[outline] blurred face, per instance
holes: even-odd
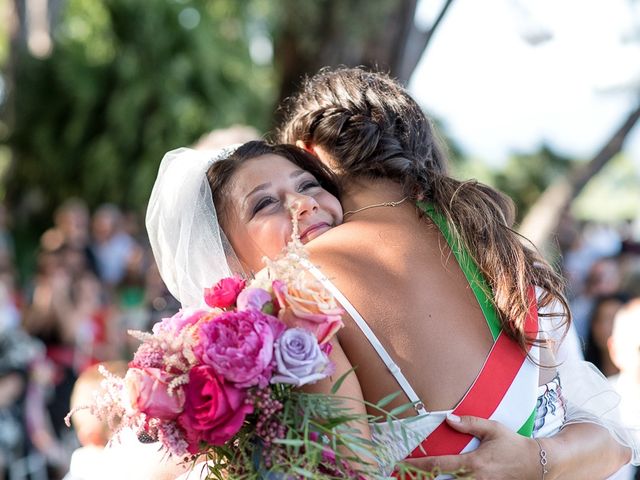
[[[617,313],[614,320],[614,331],[609,343],[612,358],[617,367],[623,372],[630,374],[640,387],[640,299],[635,299],[624,308]]]
[[[95,214],[92,224],[92,232],[95,240],[99,242],[108,240],[112,236],[116,229],[116,218],[108,212],[100,212]]]
[[[88,237],[88,230],[89,220],[87,212],[80,208],[70,207],[59,214],[57,218],[58,226],[63,233],[65,241],[73,246],[84,246]]]
[[[616,314],[622,305],[622,302],[618,300],[612,299],[603,302],[599,305],[591,325],[594,341],[601,349],[606,350],[608,340],[612,333],[614,319]]]
[[[229,192],[228,212],[223,228],[239,258],[246,268],[256,272],[264,267],[262,256],[275,257],[291,239],[292,231],[292,216],[298,219],[300,240],[304,244],[317,237],[342,221],[342,209],[337,198],[322,188],[314,176],[282,157],[270,154],[247,160],[233,175]]]

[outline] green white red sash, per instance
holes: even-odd
[[[538,367],[531,359],[538,360],[538,346],[529,347],[529,359],[517,343],[501,332],[498,337],[480,373],[472,386],[453,412],[456,416],[471,415],[498,421],[510,428],[526,436],[531,436],[538,387]],[[440,455],[462,453],[476,449],[478,442],[473,436],[453,430],[446,422],[442,422],[410,455],[409,459],[429,455]],[[525,330],[535,337],[538,328],[537,303],[532,293],[531,307],[526,321]]]
[[[513,340],[502,332],[497,314],[489,296],[490,290],[477,266],[465,250],[456,244],[450,233],[445,220],[430,204],[419,202],[418,206],[438,225],[469,282],[484,314],[494,339],[494,344],[478,376],[459,404],[454,408],[453,413],[457,415],[471,415],[498,421],[522,435],[531,436],[532,432],[539,378],[539,369],[536,364],[539,358],[539,347],[530,345],[526,352]],[[473,436],[455,431],[444,420],[408,457],[413,458],[425,456],[463,453],[475,449],[479,442]],[[528,338],[536,338],[538,330],[538,316],[535,290],[532,286],[529,293],[530,306],[525,323],[525,331]]]

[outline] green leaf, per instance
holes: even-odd
[[[331,389],[331,394],[336,394],[349,374],[355,372],[355,367],[353,367],[342,375],[334,384]]]
[[[397,397],[401,395],[402,391],[398,391],[386,396],[375,404],[377,408],[381,410],[387,405],[397,398]]]
[[[388,416],[392,417],[396,417],[401,413],[402,413],[411,408],[413,408],[413,403],[408,403],[397,407],[388,412]]]

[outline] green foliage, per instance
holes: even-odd
[[[453,170],[456,178],[464,179],[473,178],[502,190],[513,198],[518,209],[518,220],[521,220],[546,188],[558,179],[579,167],[581,160],[568,158],[557,154],[549,147],[542,147],[539,151],[531,154],[521,154],[512,156],[506,164],[499,168],[491,167],[479,158],[462,157],[463,162],[453,162]],[[640,202],[640,175],[637,167],[626,155],[619,155],[608,163],[600,173],[590,181],[573,203],[571,209],[572,214],[579,219],[612,222],[633,218],[637,215],[637,206]]]
[[[575,217],[582,220],[594,220],[608,223],[621,221],[636,218],[638,214],[638,205],[640,205],[640,175],[638,166],[633,164],[630,158],[623,155],[619,155],[610,161],[598,175],[590,182],[576,199],[571,210]]]
[[[5,64],[7,60],[8,56],[9,48],[9,22],[0,22],[0,66]],[[10,0],[0,0],[0,15],[8,9]]]
[[[549,146],[543,146],[539,151],[531,154],[519,154],[512,156],[502,170],[494,174],[492,185],[509,195],[514,201],[517,207],[518,221],[522,218],[544,190],[556,179],[566,174],[573,166],[572,160],[557,154]]]
[[[9,197],[16,204],[27,188],[38,189],[49,210],[69,196],[80,196],[92,206],[107,201],[140,208],[145,205],[161,158],[167,150],[191,144],[209,130],[243,122],[264,130],[269,124],[274,94],[273,72],[270,66],[257,66],[251,59],[249,48],[252,33],[260,19],[254,16],[264,2],[221,0],[69,0],[55,34],[55,47],[51,56],[43,60],[34,59],[25,51],[20,53],[17,64],[13,130],[6,141],[13,151],[15,160],[9,181]]]
[[[276,416],[280,425],[286,426],[286,437],[277,439],[267,448],[251,426],[260,416],[258,411],[248,418],[248,423],[234,438],[232,444],[210,447],[207,453],[209,469],[208,479],[233,478],[237,480],[284,479],[295,473],[295,478],[310,478],[318,480],[330,480],[346,478],[379,478],[379,466],[365,460],[382,457],[386,446],[362,437],[360,432],[354,425],[370,422],[387,422],[392,432],[400,431],[407,445],[415,442],[415,437],[410,440],[412,419],[394,423],[400,413],[412,409],[412,404],[405,404],[387,413],[383,408],[401,393],[397,392],[376,403],[363,402],[381,414],[377,416],[356,413],[351,406],[356,399],[332,394],[306,393],[289,385],[277,384],[271,386],[274,394],[282,403],[284,407]],[[436,478],[442,471],[424,472],[401,462],[396,468],[402,479],[406,474],[413,478],[426,480]],[[461,472],[451,472],[454,478],[464,478]],[[337,381],[341,384],[345,377],[354,373],[350,370]],[[411,417],[414,421],[420,417]]]

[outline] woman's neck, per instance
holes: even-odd
[[[357,210],[370,205],[386,202],[397,202],[406,197],[401,184],[395,181],[387,179],[359,179],[355,180],[351,180],[347,186],[343,188],[343,192],[341,196],[341,201],[344,212]]]

